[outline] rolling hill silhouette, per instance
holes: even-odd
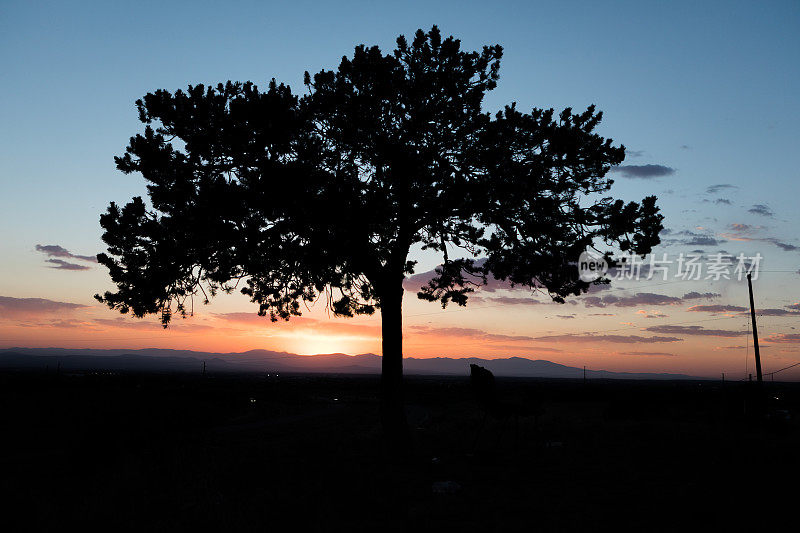
[[[64,371],[85,371],[90,370],[162,372],[199,372],[204,361],[208,372],[264,372],[364,374],[379,374],[381,369],[381,356],[374,354],[349,355],[340,353],[313,355],[313,356],[263,350],[254,350],[238,353],[218,353],[163,349],[140,349],[136,350],[116,349],[10,348],[0,350],[0,369],[14,369],[55,368],[59,365]],[[405,373],[411,375],[468,375],[470,364],[477,364],[491,370],[496,376],[556,378],[583,378],[583,369],[543,360],[537,360],[520,357],[489,359],[472,357],[458,358],[445,357],[427,358],[406,357],[404,361]],[[683,374],[614,372],[586,369],[586,378],[623,379],[704,379]]]

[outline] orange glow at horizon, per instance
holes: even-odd
[[[544,313],[539,305],[504,309],[458,308],[445,311],[435,318],[412,304],[404,322],[404,353],[406,357],[477,357],[486,359],[512,357],[543,359],[570,366],[612,371],[680,373],[715,377],[722,373],[745,376],[752,353],[752,342],[747,336],[748,318],[730,314],[699,319],[696,312],[671,306],[655,308],[619,308],[574,320],[564,313],[576,307],[547,308]],[[156,348],[231,353],[260,349],[308,355],[338,353],[350,354],[381,353],[381,330],[379,317],[335,319],[317,310],[303,316],[273,323],[253,312],[200,313],[185,320],[177,318],[166,331],[155,319],[135,319],[117,314],[101,306],[92,305],[55,313],[0,315],[0,347],[57,347],[83,349],[133,349]],[[791,321],[780,330],[774,328],[762,336],[762,356],[765,372],[791,364],[800,358],[800,345],[791,334]],[[721,321],[696,335],[690,328],[670,333],[675,324],[705,323],[709,320]]]

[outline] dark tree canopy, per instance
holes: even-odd
[[[335,315],[369,314],[402,301],[402,279],[415,270],[407,255],[414,246],[434,250],[443,256],[438,276],[418,294],[427,300],[464,305],[472,289],[489,275],[519,285],[547,291],[556,300],[585,291],[589,284],[580,280],[573,262],[589,246],[606,253],[615,247],[644,255],[657,243],[662,219],[653,197],[627,204],[606,196],[613,182],[605,174],[624,160],[625,150],[594,132],[603,115],[592,106],[582,112],[534,109],[528,114],[511,105],[493,115],[482,110],[483,96],[497,85],[502,47],[489,45],[479,52],[464,52],[456,38],[442,39],[437,27],[428,32],[418,31],[410,44],[401,36],[393,53],[385,55],[376,47],[357,46],[352,58],[343,57],[338,69],[306,76],[307,95],[299,97],[273,80],[265,92],[250,82],[149,93],[136,103],[145,131],[132,138],[125,154],[115,159],[121,172],[140,172],[148,183],[149,204],[137,197],[123,207],[112,203],[101,219],[109,254],[99,254],[118,290],[97,297],[111,307],[138,316],[159,312],[166,326],[174,308],[184,315],[194,294],[206,301],[218,291],[241,290],[274,320],[300,314],[305,304],[323,296]]]

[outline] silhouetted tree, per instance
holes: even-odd
[[[470,292],[489,276],[548,293],[557,301],[584,292],[590,285],[580,280],[574,264],[580,252],[591,246],[617,247],[644,255],[657,243],[662,219],[653,197],[627,204],[601,195],[613,185],[606,172],[623,161],[625,149],[593,132],[603,116],[592,107],[581,113],[536,109],[524,114],[512,104],[494,115],[482,111],[483,96],[497,85],[501,46],[489,46],[478,52],[463,52],[456,38],[443,39],[435,26],[428,33],[419,30],[410,44],[401,36],[393,53],[385,55],[376,47],[357,46],[352,59],[344,57],[337,70],[304,75],[308,93],[301,98],[273,80],[265,93],[249,82],[150,93],[136,103],[145,131],[131,138],[126,154],[115,159],[121,172],[140,172],[148,182],[149,206],[139,196],[123,207],[112,203],[100,219],[109,253],[97,256],[119,289],[96,297],[110,307],[139,317],[159,312],[165,327],[174,312],[185,315],[192,296],[201,294],[205,302],[219,290],[230,292],[238,285],[273,321],[300,314],[303,304],[322,297],[336,316],[382,313],[382,414],[386,429],[402,428],[402,314],[403,282],[416,266],[407,256],[415,246],[442,254],[436,277],[417,294],[426,300],[465,305]]]

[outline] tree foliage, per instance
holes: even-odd
[[[187,91],[154,91],[135,103],[145,132],[133,136],[124,155],[114,159],[122,173],[141,173],[148,183],[149,203],[138,197],[122,207],[112,203],[101,219],[109,254],[99,254],[118,290],[97,297],[111,307],[138,316],[159,312],[166,326],[174,310],[185,315],[194,296],[207,300],[219,291],[241,290],[274,320],[301,314],[305,304],[323,297],[335,315],[371,314],[402,292],[402,280],[415,270],[408,253],[417,247],[441,253],[442,264],[433,280],[418,293],[426,300],[465,305],[470,292],[490,276],[549,293],[557,302],[586,290],[589,284],[580,280],[573,262],[589,246],[608,253],[614,247],[645,255],[657,243],[662,219],[653,197],[628,203],[606,196],[612,184],[606,173],[624,160],[625,149],[595,133],[602,116],[593,106],[582,112],[535,109],[526,114],[512,104],[493,115],[483,109],[483,97],[497,85],[502,48],[496,45],[474,52],[463,51],[457,38],[443,39],[435,26],[428,33],[419,30],[410,44],[401,35],[392,54],[361,45],[334,70],[305,76],[306,94],[300,98],[274,79],[264,92],[251,82],[190,86]]]

